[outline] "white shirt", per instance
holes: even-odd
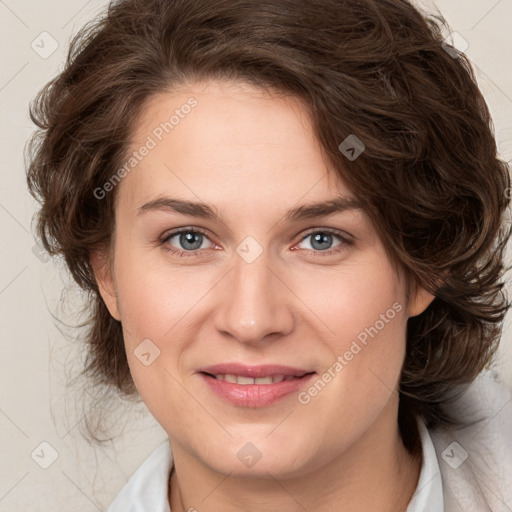
[[[499,386],[491,372],[484,372],[469,388],[450,410],[466,421],[467,427],[458,431],[444,430],[429,432],[424,423],[418,419],[423,457],[418,484],[406,512],[480,512],[484,511],[501,512],[512,512],[512,396]],[[109,507],[106,512],[171,512],[168,500],[168,478],[173,465],[173,458],[170,444],[168,439],[154,450],[129,479]]]
[[[106,512],[170,512],[170,507],[168,499],[168,481],[171,470],[173,466],[173,459],[169,439],[164,442],[143,462],[124,486],[108,508]]]
[[[422,420],[418,419],[418,426],[420,434],[423,456],[422,464],[419,478],[417,486],[406,512],[444,512],[444,503],[441,473],[437,457],[433,443],[427,428]]]

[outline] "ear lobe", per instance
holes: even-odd
[[[418,285],[414,291],[411,295],[408,305],[408,317],[413,317],[418,315],[424,312],[433,300],[434,300],[435,296],[433,295],[424,288]]]
[[[423,287],[413,281],[414,284],[411,287],[411,291],[408,309],[409,317],[417,316],[427,309],[431,302],[435,299],[435,295],[429,292]],[[445,280],[450,274],[449,270],[445,270],[434,280],[438,289],[444,284]]]
[[[98,249],[91,252],[90,257],[91,265],[93,269],[96,282],[101,296],[112,317],[118,321],[121,321],[117,299],[117,295],[109,256],[106,252],[107,251]]]

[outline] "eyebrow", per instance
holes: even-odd
[[[305,204],[290,210],[284,216],[284,221],[296,221],[317,218],[355,209],[363,209],[363,204],[356,199],[339,196],[330,200],[316,203]],[[204,203],[195,202],[166,197],[147,202],[138,209],[137,215],[153,211],[163,211],[168,210],[183,214],[194,216],[206,219],[212,219],[224,224],[224,221],[215,209]]]

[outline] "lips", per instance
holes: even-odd
[[[224,401],[239,407],[250,407],[255,408],[269,406],[307,386],[314,379],[315,372],[304,369],[280,365],[270,365],[250,366],[239,364],[221,364],[202,368],[198,372],[203,381],[212,392]]]

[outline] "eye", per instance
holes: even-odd
[[[206,248],[202,247],[205,240],[209,240],[205,232],[196,228],[181,228],[166,235],[160,240],[160,244],[167,250],[181,256],[195,256],[199,255],[199,251]],[[170,243],[172,239],[176,239],[174,243],[178,245],[178,247]]]
[[[310,231],[302,238],[301,243],[310,238],[309,247],[305,249],[312,251],[314,256],[319,253],[324,253],[321,255],[328,255],[339,252],[352,243],[349,240],[339,232],[331,229],[317,229]],[[332,245],[335,238],[337,238],[341,241],[333,247]]]

